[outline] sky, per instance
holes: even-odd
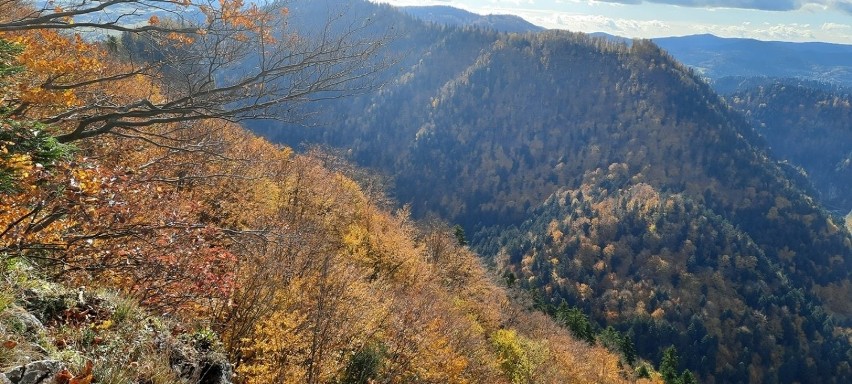
[[[846,44],[852,44],[852,0],[373,0],[379,2],[402,6],[413,5],[448,5],[481,14],[511,14],[520,16],[532,23],[547,28],[586,32],[603,32],[626,37],[648,38],[710,33],[721,37],[741,37],[777,41],[817,41]]]

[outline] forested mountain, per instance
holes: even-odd
[[[725,96],[730,105],[746,116],[757,132],[767,141],[769,154],[783,162],[789,176],[806,189],[813,188],[810,193],[832,212],[842,215],[852,210],[847,191],[852,180],[844,163],[852,150],[850,146],[848,106],[849,90],[852,80],[847,64],[852,57],[852,47],[834,44],[770,42],[742,39],[726,39],[708,35],[658,39],[653,40],[676,58],[699,70],[708,80],[715,91]]]
[[[814,201],[784,166],[768,155],[765,140],[700,78],[650,41],[637,40],[628,45],[580,34],[553,31],[523,35],[510,35],[470,28],[434,27],[413,24],[403,15],[395,47],[406,53],[380,93],[322,107],[330,117],[321,129],[309,130],[266,122],[252,125],[257,131],[289,144],[322,143],[343,148],[360,164],[383,171],[395,179],[394,195],[419,217],[434,212],[475,234],[474,246],[513,282],[539,293],[540,307],[551,312],[562,304],[584,308],[600,327],[611,325],[640,341],[637,349],[647,358],[659,359],[664,348],[674,344],[685,358],[686,367],[715,382],[844,382],[850,380],[848,331],[852,290],[849,280],[852,244],[848,230]],[[382,7],[383,18],[401,17]]]
[[[245,112],[262,113],[270,99],[287,107],[319,97],[366,89],[359,83],[369,51],[382,42],[330,38],[307,44],[309,32],[280,41],[270,37],[268,23],[287,20],[286,9],[267,10],[228,0],[211,9],[206,2],[156,3],[203,12],[210,23],[183,30],[184,24],[152,18],[145,25],[122,24],[122,17],[145,12],[150,2],[70,3],[37,11],[28,2],[4,1],[0,18],[0,336],[0,382],[22,384],[156,383],[161,384],[380,383],[661,383],[660,375],[634,354],[620,334],[608,333],[610,344],[572,337],[565,325],[533,309],[528,294],[500,285],[466,244],[464,234],[439,221],[413,222],[407,209],[395,209],[382,192],[368,184],[367,173],[319,151],[301,154],[257,137],[231,121]],[[75,13],[105,17],[87,28],[120,28],[133,36],[92,42],[73,32],[68,18]],[[209,68],[252,62],[253,67],[221,73]],[[283,78],[293,81],[287,86],[271,82]],[[246,99],[264,98],[258,106]],[[285,98],[297,92],[303,99]]]
[[[410,6],[406,7],[399,7],[402,11],[424,21],[441,25],[462,26],[471,26],[503,32],[514,32],[518,33],[543,31],[545,29],[528,22],[520,17],[512,15],[481,15],[456,8],[448,6]]]
[[[655,38],[653,41],[683,63],[694,68],[704,76],[715,79],[729,76],[791,78],[798,78],[838,84],[852,87],[852,46],[839,44],[809,42],[803,43],[772,41],[763,41],[739,38],[724,38],[711,35],[692,35],[679,37]]]
[[[791,166],[800,168],[817,193],[816,197],[829,209],[843,216],[852,210],[852,166],[852,106],[849,93],[842,89],[821,87],[817,84],[787,80],[778,80],[744,89],[729,96],[729,102],[735,108],[742,111],[766,140],[773,155],[789,162]]]

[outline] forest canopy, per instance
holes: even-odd
[[[288,20],[285,13],[225,1],[190,30],[160,16],[139,27],[120,24],[127,19],[70,22],[69,17],[84,16],[96,7],[145,5],[165,8],[196,5],[182,2],[78,2],[65,9],[34,9],[19,1],[4,1],[0,25],[0,267],[7,278],[0,281],[0,324],[5,341],[0,359],[1,371],[38,359],[69,359],[80,368],[77,377],[65,370],[56,375],[66,382],[182,382],[173,351],[164,343],[141,344],[132,324],[226,355],[240,383],[488,382],[515,383],[571,381],[592,383],[661,382],[650,364],[570,336],[568,331],[540,312],[531,311],[523,296],[496,283],[475,254],[463,244],[463,233],[443,223],[417,224],[405,208],[392,211],[381,191],[360,186],[345,169],[332,166],[331,157],[318,153],[295,154],[290,148],[274,145],[243,130],[234,120],[262,116],[275,108],[370,88],[362,81],[384,65],[369,60],[384,41],[334,38],[310,42],[271,25]],[[49,302],[36,295],[36,275],[79,290]],[[45,325],[36,337],[8,324],[15,311],[26,310]],[[96,27],[131,34],[104,41],[87,40],[76,29]],[[224,77],[220,71],[253,62],[248,70]],[[98,298],[104,292],[124,298],[113,306]],[[24,349],[25,341],[34,337],[39,348]]]

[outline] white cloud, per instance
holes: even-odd
[[[759,23],[745,22],[738,24],[718,24],[654,20],[639,20],[553,11],[494,9],[498,13],[512,13],[517,14],[533,23],[548,28],[587,32],[604,32],[626,37],[646,38],[708,33],[724,37],[738,37],[765,40],[794,41],[812,41],[819,40],[826,41],[847,39],[852,42],[852,26],[828,23],[817,25],[805,23]]]
[[[825,23],[819,28],[825,31],[834,32],[852,32],[852,26],[845,24],[833,23]]]
[[[744,23],[739,25],[716,25],[704,26],[705,32],[727,37],[741,37],[754,38],[762,40],[799,41],[814,41],[817,37],[815,30],[811,25],[794,23],[788,24],[776,24],[764,23],[757,25],[746,24]]]
[[[553,11],[543,11],[527,9],[492,9],[493,13],[511,13],[519,15],[534,24],[548,28],[587,32],[606,32],[631,37],[659,36],[673,29],[669,23],[658,20],[636,20],[608,17],[600,15],[592,15]]]
[[[723,8],[746,9],[770,11],[789,11],[798,10],[803,8],[816,6],[828,9],[837,9],[848,13],[852,13],[852,0],[589,0],[595,2],[627,4],[635,5],[645,3],[655,3],[687,7],[704,8]]]

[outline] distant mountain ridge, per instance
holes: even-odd
[[[800,43],[773,41],[763,41],[741,38],[725,38],[705,34],[679,37],[657,38],[652,40],[682,63],[694,68],[704,76],[714,79],[730,76],[755,76],[789,78],[799,78],[831,83],[852,87],[852,45],[847,45],[813,42]]]
[[[518,16],[493,14],[485,15],[481,15],[449,6],[407,6],[399,8],[404,12],[426,22],[445,25],[456,26],[471,26],[484,28],[502,32],[514,32],[518,33],[529,32],[538,32],[546,29],[535,25]]]
[[[852,83],[852,45],[815,42],[764,41],[746,38],[728,38],[707,34],[657,38],[651,39],[679,61],[691,67],[704,76],[714,80],[732,76],[743,77],[797,78],[829,83],[850,87]],[[508,15],[480,15],[450,6],[409,6],[400,8],[403,12],[425,21],[443,25],[483,27],[503,32],[539,32],[546,29],[535,25],[518,16]],[[630,43],[632,39],[604,33],[592,33],[591,36],[602,37],[618,42]]]

